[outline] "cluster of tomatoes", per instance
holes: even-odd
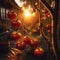
[[[41,20],[46,20],[47,21],[49,19],[50,20],[51,19],[51,15],[48,10],[45,9],[45,10],[44,9],[40,11],[42,12],[42,17]],[[47,24],[46,24],[46,26],[45,26],[49,34],[51,34],[51,28],[53,27],[51,25],[52,25],[51,22]],[[48,18],[48,19],[47,18]],[[47,20],[46,19],[47,19]]]
[[[16,41],[16,48],[20,50],[24,50],[28,44],[31,48],[34,48],[34,55],[37,56],[43,56],[45,52],[43,48],[39,47],[38,48],[39,40],[35,38],[33,39],[29,36],[22,36],[22,34],[21,33],[13,32],[12,31],[11,35],[10,35],[12,40]]]
[[[51,34],[52,26],[51,24],[47,24],[46,27],[47,30],[49,34]]]
[[[47,11],[49,10],[43,9],[41,11],[43,18],[42,16],[42,20],[46,20],[46,19],[51,17],[50,13]]]
[[[12,40],[16,41],[16,48],[20,50],[24,50],[28,44],[31,47],[34,48],[34,55],[36,55],[36,56],[43,56],[44,55],[44,52],[45,52],[43,48],[37,46],[39,45],[39,40],[35,38],[33,39],[30,36],[22,36],[22,33],[19,32],[13,31],[10,36]],[[11,26],[12,26],[12,28],[17,29],[21,27],[21,23],[20,20],[16,20],[17,17],[17,14],[14,12],[13,11],[9,11],[7,15],[8,15],[8,18],[10,18],[10,21],[11,21]],[[38,47],[38,48],[37,47]]]
[[[17,20],[17,13],[16,13],[13,11],[8,11],[7,15],[10,20],[12,28],[17,29],[19,29],[21,26],[21,21],[19,20]]]
[[[33,48],[37,47],[39,43],[39,40],[35,38],[33,39],[29,36],[22,36],[22,33],[18,32],[14,31],[16,32],[13,31],[10,36],[12,40],[16,41],[16,45],[18,49],[19,48],[21,50],[23,50],[27,44],[28,45],[29,45]]]

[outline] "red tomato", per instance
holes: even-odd
[[[24,50],[26,46],[26,44],[22,41],[20,42],[16,42],[16,48],[20,50]]]
[[[10,11],[7,13],[8,17],[8,18],[12,19],[16,19],[17,15],[15,12],[11,11]]]
[[[30,46],[34,48],[35,47],[37,47],[39,42],[38,39],[33,39],[35,40],[31,40],[30,45]]]
[[[51,33],[51,28],[53,27],[49,24],[47,25],[46,26],[46,27],[48,31],[48,33]]]
[[[21,39],[22,35],[21,33],[13,32],[11,33],[11,37],[13,40],[17,40]]]
[[[27,36],[25,36],[23,37],[23,41],[25,44],[29,44],[31,40],[31,37]]]
[[[46,28],[49,30],[51,30],[51,25],[49,24],[45,26],[47,27]]]
[[[40,57],[42,57],[43,56],[45,52],[43,48],[40,47],[34,50],[34,55]]]
[[[11,26],[16,29],[20,28],[21,26],[21,22],[19,21],[13,21],[12,23],[11,21]]]

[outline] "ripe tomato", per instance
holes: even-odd
[[[39,42],[38,39],[34,38],[36,39],[32,40],[31,39],[30,46],[34,48],[35,47],[37,47]]]
[[[20,28],[21,26],[21,22],[19,21],[13,21],[12,23],[11,21],[11,26],[16,29]]]
[[[20,50],[24,50],[26,46],[26,45],[23,41],[20,41],[16,42],[16,48]]]
[[[46,28],[49,30],[51,30],[51,25],[49,24],[45,26],[47,27]]]
[[[11,39],[16,40],[17,40],[21,39],[22,35],[21,33],[13,32],[12,32],[10,36],[11,36]]]
[[[34,55],[40,57],[42,57],[43,56],[45,52],[43,48],[40,47],[34,50]]]
[[[26,44],[30,44],[31,38],[32,37],[26,36],[23,37],[23,42]]]
[[[11,11],[10,11],[7,13],[8,17],[8,18],[12,19],[16,19],[17,15],[15,12]]]
[[[49,24],[47,25],[46,26],[47,31],[48,29],[48,33],[51,33],[51,28],[53,27]]]

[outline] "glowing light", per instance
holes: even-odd
[[[34,10],[31,6],[32,5],[27,5],[29,6],[24,6],[22,7],[22,11],[21,15],[23,19],[25,24],[28,25],[35,24],[38,20],[39,15],[38,17],[39,14],[36,12]]]
[[[22,7],[26,2],[25,0],[24,2],[20,0],[15,0],[15,3],[20,7]]]
[[[29,4],[28,9],[31,10],[31,6]]]
[[[35,12],[34,12],[32,7],[29,5],[27,8],[23,7],[22,6],[23,13],[25,17],[26,18],[30,18],[35,15]]]
[[[31,14],[29,10],[25,10],[24,13],[25,16],[27,17],[31,16]]]
[[[23,11],[25,12],[23,14],[24,20],[24,22],[28,25],[33,24],[31,23],[35,23],[35,22],[37,19],[36,15],[37,17],[36,12],[31,12],[31,11],[27,9]]]

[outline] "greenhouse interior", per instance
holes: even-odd
[[[60,7],[60,1],[58,0],[0,0],[0,60],[60,60],[60,9],[59,11]]]

